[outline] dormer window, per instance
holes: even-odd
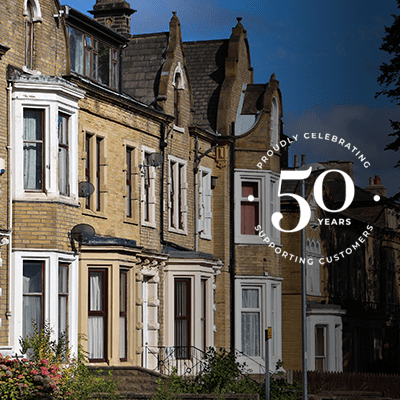
[[[70,58],[71,71],[90,78],[95,81],[115,89],[118,89],[119,75],[119,50],[89,34],[69,26],[69,36]]]

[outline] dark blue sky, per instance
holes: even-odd
[[[232,0],[146,0],[130,0],[131,8],[138,10],[132,17],[132,33],[166,31],[173,10],[181,20],[183,41],[226,38],[230,36],[232,27],[236,24],[236,17],[243,17],[242,23],[247,30],[256,83],[266,83],[273,72],[279,81],[283,97],[284,133],[290,136],[307,132],[320,132],[338,136],[362,150],[372,165],[366,170],[347,150],[330,142],[301,140],[290,149],[292,154],[307,154],[307,162],[329,160],[354,160],[355,183],[363,187],[367,185],[369,176],[381,175],[382,182],[389,190],[389,195],[393,195],[400,187],[400,170],[393,168],[400,154],[384,151],[384,146],[391,141],[389,119],[400,119],[400,109],[383,96],[374,100],[374,93],[380,89],[376,81],[381,63],[389,58],[379,49],[384,35],[384,25],[391,26],[393,19],[390,14],[399,12],[396,0]],[[94,0],[70,0],[67,4],[83,12],[93,8]]]

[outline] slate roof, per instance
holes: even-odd
[[[193,124],[205,129],[215,132],[216,128],[217,110],[221,86],[225,77],[225,58],[227,55],[229,39],[218,40],[187,42],[183,43],[188,71],[192,88],[194,107],[194,117]]]
[[[123,73],[123,90],[128,94],[138,100],[148,105],[153,104],[158,94],[159,79],[162,65],[165,60],[165,51],[167,47],[169,34],[168,32],[163,32],[159,33],[138,35],[132,35],[129,44],[124,50]]]

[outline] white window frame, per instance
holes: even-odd
[[[59,264],[68,264],[68,339],[72,350],[76,355],[78,343],[78,315],[79,311],[78,296],[79,277],[78,276],[79,260],[78,256],[68,254],[59,252],[33,251],[15,251],[12,256],[12,263],[10,283],[14,289],[11,294],[11,310],[13,318],[10,321],[10,345],[13,349],[14,353],[20,353],[19,339],[22,335],[23,331],[23,265],[24,261],[35,261],[44,263],[44,283],[43,287],[44,299],[43,309],[44,311],[44,320],[50,323],[50,326],[53,330],[53,339],[57,341],[59,333],[58,315],[59,301]]]
[[[187,215],[188,211],[187,200],[187,191],[188,187],[187,176],[187,161],[172,156],[168,156],[168,230],[172,232],[183,234],[187,235],[188,231],[187,222]],[[183,215],[183,229],[179,229],[179,219],[181,212]],[[171,164],[174,163],[174,179],[172,181],[171,173]],[[171,200],[172,182],[173,181],[174,186],[173,190],[174,196],[174,200],[172,204]],[[178,198],[180,190],[181,202],[181,207],[179,208]],[[180,178],[181,180],[181,189],[179,186],[178,174],[181,174]],[[172,206],[173,208],[174,226],[172,223]]]
[[[275,370],[277,362],[282,359],[282,303],[281,284],[282,278],[277,277],[255,276],[237,276],[235,280],[235,348],[242,352],[242,341],[241,318],[242,310],[249,310],[242,307],[242,290],[247,289],[256,288],[260,290],[261,298],[259,302],[261,308],[260,335],[260,357],[238,355],[238,361],[246,364],[255,373],[259,373],[259,364],[265,365],[265,339],[264,334],[267,327],[273,327],[273,338],[268,341],[269,347],[269,364],[271,372]],[[274,295],[274,308],[272,311],[271,296]]]
[[[50,83],[39,81],[29,82],[29,77],[24,81],[17,81],[13,83],[12,106],[11,142],[13,151],[12,166],[15,181],[12,190],[13,199],[24,200],[58,201],[77,204],[78,202],[78,101],[84,97],[84,92],[71,83],[55,81]],[[41,191],[29,191],[24,189],[24,163],[20,161],[23,150],[24,109],[38,109],[43,110],[44,138],[43,150],[43,183]],[[63,195],[59,193],[58,177],[58,120],[59,114],[65,115],[68,119],[69,167],[68,165],[69,195]]]
[[[174,72],[173,76],[172,85],[174,88],[174,90],[182,90],[182,92],[185,88],[184,76],[181,64],[179,61],[178,64],[175,69]],[[183,133],[185,132],[185,128],[174,123],[174,130]],[[180,78],[178,86],[176,83],[176,75],[179,74]],[[179,104],[183,104],[181,100]],[[173,101],[175,102],[175,97],[174,97]],[[175,96],[175,92],[174,95]]]
[[[156,227],[156,167],[143,167],[146,168],[146,174],[142,175],[141,194],[141,202],[142,206],[141,213],[141,217],[142,225],[152,227]],[[142,146],[142,165],[146,165],[146,157],[151,154],[155,153],[155,150],[145,146]],[[149,204],[149,212],[148,221],[145,220],[145,215],[144,210],[147,200]],[[149,181],[149,199],[147,199],[145,187],[146,183],[145,181]]]
[[[280,231],[273,227],[271,219],[273,213],[280,211],[280,202],[277,193],[279,174],[272,171],[262,171],[243,169],[237,169],[235,172],[235,242],[238,244],[266,244],[256,231],[254,235],[245,235],[241,234],[241,212],[242,190],[242,183],[247,181],[258,182],[259,186],[259,193],[258,197],[260,204],[260,210],[259,223],[255,226],[260,225],[262,230],[271,241],[280,246]],[[271,186],[272,188],[272,197],[271,194]],[[272,199],[272,208],[271,206]]]
[[[199,207],[198,230],[200,233],[200,238],[210,240],[212,239],[212,200],[211,177],[212,171],[208,168],[204,167],[200,167],[199,170]]]
[[[306,257],[313,260],[311,266],[307,261],[306,265],[307,283],[307,295],[321,296],[321,287],[320,289],[321,281],[321,265],[319,261],[323,256],[321,253],[321,246],[319,240],[316,241],[314,238],[310,239],[309,236],[306,241]]]
[[[308,370],[312,371],[315,370],[315,326],[324,326],[326,329],[326,335],[325,339],[326,343],[326,370],[330,371],[343,372],[342,330],[343,328],[342,317],[346,312],[342,310],[323,308],[311,308],[307,310],[307,333],[308,331],[307,340],[308,364]]]
[[[275,97],[274,96],[271,102],[271,130],[270,128],[271,134],[271,146],[276,145],[279,141],[279,103],[277,98]]]
[[[206,343],[207,347],[214,347],[214,334],[216,330],[214,323],[214,312],[216,308],[214,303],[215,275],[219,274],[221,265],[217,265],[213,262],[202,261],[199,265],[199,260],[189,259],[170,259],[164,269],[165,275],[165,299],[166,303],[165,310],[165,326],[166,330],[165,335],[165,340],[166,346],[175,346],[175,334],[174,330],[175,316],[175,302],[174,283],[176,278],[182,278],[191,279],[191,312],[190,345],[201,349],[202,345],[201,341],[202,337],[199,333],[201,330],[201,321],[202,315],[201,304],[198,300],[202,298],[202,288],[201,281],[206,279],[206,296],[205,300],[206,310]]]

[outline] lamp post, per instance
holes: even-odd
[[[307,343],[306,306],[306,263],[305,256],[306,258],[305,243],[305,226],[301,231],[301,258],[303,262],[301,264],[301,298],[302,320],[302,357],[303,379],[303,400],[308,400],[307,375]],[[302,198],[305,198],[305,179],[302,179],[301,194]]]

